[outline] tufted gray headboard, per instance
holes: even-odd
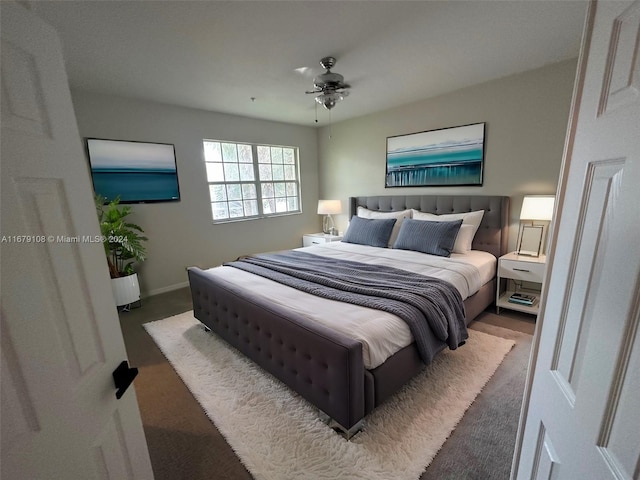
[[[370,210],[385,212],[413,209],[428,213],[439,214],[462,213],[479,210],[485,211],[482,221],[473,242],[473,249],[486,251],[498,257],[508,252],[509,197],[505,196],[426,195],[394,195],[392,196],[370,196],[350,197],[350,213],[349,218],[357,214],[357,207],[361,206]]]

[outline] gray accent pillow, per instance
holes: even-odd
[[[374,246],[377,247],[387,247],[396,219],[367,219],[355,216],[351,220],[348,228],[342,240],[343,242]]]
[[[398,237],[393,248],[398,249],[411,250],[444,257],[449,257],[454,246],[456,238],[462,224],[462,220],[449,222],[413,220],[414,219],[405,219],[402,224]]]
[[[386,212],[374,211],[365,208],[360,205],[357,209],[357,216],[362,218],[375,219],[385,219],[394,218],[397,220],[395,224],[390,237],[388,247],[392,248],[398,235],[403,219],[407,218],[411,218],[412,210],[408,209],[403,211]],[[433,221],[438,219],[429,219]]]

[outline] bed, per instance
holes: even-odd
[[[317,321],[292,303],[275,301],[260,282],[272,282],[263,278],[250,285],[241,278],[234,282],[231,277],[250,273],[227,275],[223,271],[233,267],[217,267],[208,271],[193,267],[188,270],[195,317],[208,328],[309,401],[330,418],[349,437],[358,429],[365,416],[392,395],[425,366],[414,342],[401,347],[382,362],[366,359],[362,340]],[[411,210],[442,215],[484,210],[484,215],[473,240],[473,250],[487,252],[496,258],[507,252],[507,233],[510,198],[502,196],[450,196],[408,195],[404,196],[371,196],[350,198],[350,216],[354,216],[360,206],[371,212],[395,212]],[[465,320],[467,324],[492,303],[495,297],[495,273],[485,276],[476,292],[464,300]],[[332,310],[314,307],[316,312],[327,312],[327,316],[335,316]],[[446,342],[432,345],[437,351],[446,348]],[[333,255],[326,249],[318,254]],[[333,247],[339,255],[343,255],[339,247]]]

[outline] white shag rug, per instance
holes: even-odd
[[[317,410],[308,402],[214,335],[205,331],[190,311],[173,317],[145,324],[147,330],[213,422],[256,480],[320,479],[414,480],[419,478],[514,344],[513,341],[471,330],[467,344],[454,351],[445,350],[420,374],[389,400],[367,417],[365,430],[359,433],[348,442],[319,420]]]

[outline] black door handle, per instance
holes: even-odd
[[[132,367],[130,368],[127,361],[125,359],[113,372],[113,376],[116,389],[116,398],[120,399],[138,374],[138,368]]]

